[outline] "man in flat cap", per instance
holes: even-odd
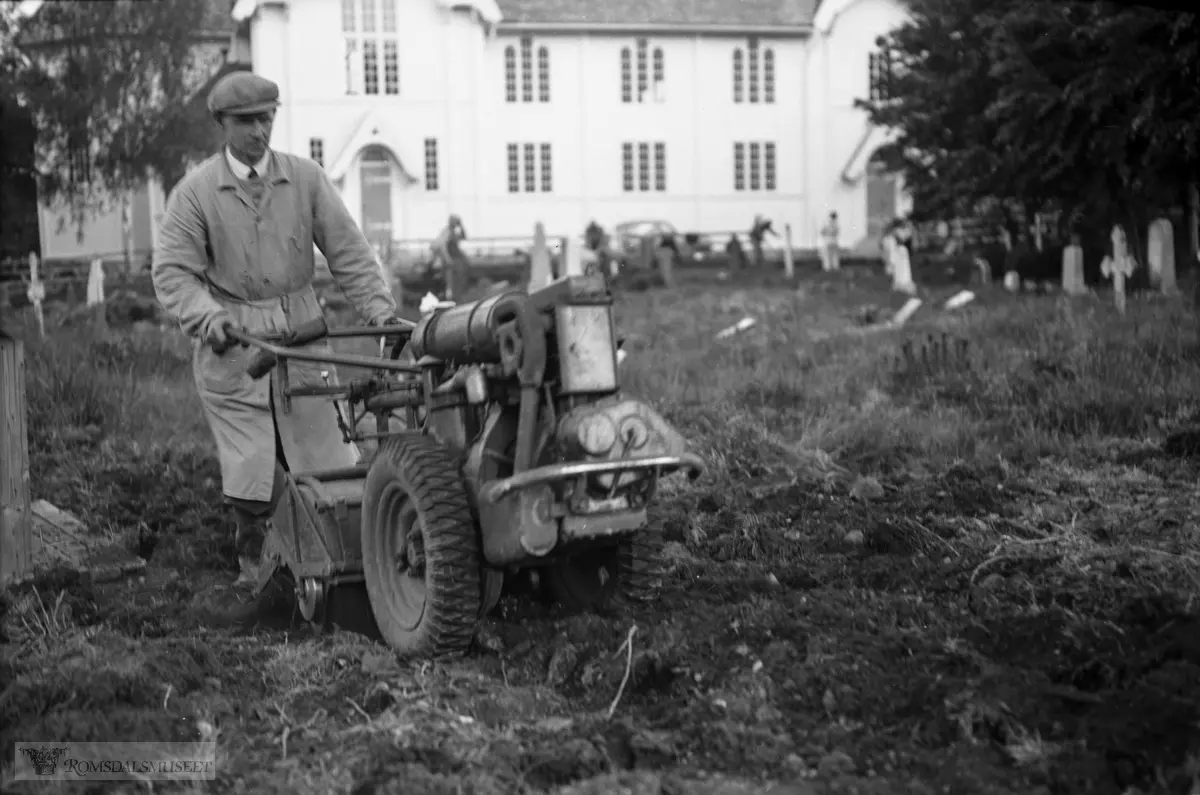
[[[256,585],[265,527],[283,493],[285,469],[306,470],[354,466],[358,450],[343,440],[334,411],[326,400],[294,399],[289,413],[278,412],[269,377],[254,381],[244,371],[253,351],[233,343],[227,331],[232,328],[269,338],[323,316],[314,287],[314,243],[322,252],[339,287],[368,324],[383,325],[394,322],[396,306],[370,246],[322,168],[310,160],[270,150],[269,144],[280,91],[274,82],[244,71],[221,78],[208,97],[208,108],[223,132],[225,147],[189,173],[170,193],[153,259],[153,280],[160,303],[195,339],[193,375],[218,452],[225,498],[233,507],[241,575],[233,585],[207,594],[199,606],[214,621],[239,623],[253,619],[268,600]],[[333,371],[329,365],[289,362],[289,381],[298,384],[322,384],[321,370]],[[326,340],[308,346],[312,351],[330,350]]]

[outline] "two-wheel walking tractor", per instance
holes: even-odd
[[[273,518],[264,551],[266,569],[285,570],[294,586],[300,612],[307,621],[321,622],[328,599],[337,589],[364,582],[376,626],[389,645],[407,656],[465,652],[481,620],[498,604],[506,576],[532,571],[553,599],[573,609],[603,609],[620,601],[652,599],[662,579],[662,538],[646,514],[660,477],[682,469],[695,479],[703,469],[701,458],[685,451],[684,439],[649,405],[621,393],[611,296],[601,276],[564,278],[534,293],[510,291],[467,304],[438,309],[410,326],[328,329],[322,321],[275,344],[241,333],[238,341],[258,348],[247,369],[257,379],[273,370],[273,390],[284,413],[295,399],[331,398],[347,442],[379,441],[374,457],[351,469],[289,473],[285,494]],[[367,370],[368,376],[334,384],[297,386],[288,382],[289,359]],[[395,343],[377,358],[304,349],[307,343],[334,337],[378,337],[387,332]],[[373,415],[375,430],[359,429]]]

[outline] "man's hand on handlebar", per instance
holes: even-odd
[[[384,350],[389,352],[390,358],[396,359],[404,345],[410,338],[411,334],[388,334],[384,336]],[[404,326],[411,325],[394,315],[390,315],[378,321],[374,325],[382,327],[387,327]]]
[[[384,327],[402,325],[406,325],[405,322],[395,315],[389,315],[376,320],[373,325],[380,327]]]
[[[229,334],[229,330],[240,330],[232,318],[227,313],[221,312],[208,324],[207,341],[216,355],[221,355],[231,348],[238,344]]]

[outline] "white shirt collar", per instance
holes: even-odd
[[[225,156],[228,164],[236,177],[244,181],[249,178],[250,167],[243,163],[233,156],[227,146],[225,149]],[[270,157],[270,151],[268,148],[259,162],[254,165],[255,170],[260,177],[264,174]]]

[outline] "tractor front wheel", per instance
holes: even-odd
[[[483,593],[480,543],[465,485],[457,463],[440,443],[426,436],[399,436],[382,443],[365,480],[362,513],[362,541],[364,578],[379,632],[394,649],[406,656],[433,656],[464,653],[472,642],[481,614]]]
[[[603,612],[619,607],[649,602],[659,594],[664,576],[662,532],[656,527],[647,527],[609,546],[575,555],[550,565],[542,570],[542,578],[552,599],[571,611],[592,610]]]

